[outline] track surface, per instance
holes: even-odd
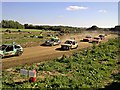
[[[17,56],[13,57],[5,58],[2,60],[2,69],[7,69],[13,67],[19,66],[27,64],[37,63],[42,61],[54,59],[63,55],[64,54],[70,54],[74,51],[80,49],[86,48],[87,47],[92,46],[92,44],[87,42],[80,42],[80,40],[84,38],[86,35],[97,36],[100,34],[96,33],[83,33],[85,34],[75,35],[66,35],[61,38],[62,42],[62,44],[61,42],[62,45],[65,40],[70,38],[71,37],[75,37],[75,38],[78,42],[79,43],[79,47],[77,49],[68,51],[63,51],[57,50],[55,49],[60,48],[60,45],[56,46],[49,47],[47,46],[38,46],[34,47],[24,48],[24,51],[22,55],[21,56]],[[108,40],[108,39],[116,37],[116,35],[108,35],[105,39],[104,41]]]

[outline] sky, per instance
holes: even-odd
[[[0,0],[3,2],[119,2],[119,0]]]
[[[28,23],[28,24],[41,25],[61,25],[65,26],[82,27],[90,27],[93,25],[95,25],[99,27],[106,27],[106,28],[110,27],[110,28],[115,26],[118,25],[118,2],[2,2],[2,19],[7,20],[13,20],[18,21],[23,24]]]

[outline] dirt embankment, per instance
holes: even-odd
[[[76,50],[67,51],[61,51],[56,49],[61,47],[60,46],[59,44],[58,46],[54,46],[50,47],[46,46],[39,46],[24,48],[24,51],[22,55],[17,57],[18,56],[14,57],[4,58],[2,61],[2,68],[5,69],[12,67],[20,66],[22,65],[36,63],[43,61],[48,60],[54,59],[63,55],[64,54],[72,54],[73,51],[74,51]],[[78,41],[79,45],[78,49],[75,50],[81,49],[91,46],[92,46],[92,44],[87,42],[80,42],[80,40],[84,38],[86,35],[97,36],[100,34],[96,33],[83,33],[83,34],[67,35],[66,35],[62,37],[61,38],[62,43],[61,44],[63,44],[63,42],[67,39],[71,38],[72,37],[76,37],[74,38]],[[104,41],[108,40],[109,38],[113,38],[117,36],[115,35],[108,35],[105,39]]]

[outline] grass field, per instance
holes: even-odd
[[[54,35],[58,34],[58,32],[50,31],[45,31],[33,29],[8,29],[9,30],[11,30],[11,33],[5,32],[6,29],[7,31],[7,28],[5,29],[6,28],[3,29],[2,27],[2,34],[1,32],[2,39],[1,43],[4,44],[12,43],[15,42],[22,45],[24,47],[34,46],[39,45],[39,44],[44,42],[48,37],[46,36],[49,34],[53,36],[56,36]],[[38,38],[35,36],[40,36],[42,33],[43,37],[44,38]],[[18,32],[18,30],[21,30],[23,32]]]
[[[49,34],[53,36],[54,36],[58,35],[60,38],[60,35],[61,37],[60,32],[50,31],[41,30],[33,29],[14,29],[2,28],[2,32],[0,34],[2,37],[2,41],[1,39],[0,43],[5,44],[7,44],[15,42],[22,45],[24,47],[38,46],[39,44],[44,43],[44,41],[48,38],[47,35]],[[43,38],[36,38],[36,36],[40,36],[41,32],[43,36]],[[5,32],[7,29],[12,31],[10,32],[12,33]],[[84,30],[80,33],[87,33],[85,32],[87,31],[84,32]],[[99,33],[103,32],[104,33],[106,32],[100,31],[99,32]],[[18,30],[21,30],[21,32],[18,32]],[[74,34],[73,32],[71,35]],[[92,32],[91,30],[90,32]],[[78,34],[80,34],[79,32]],[[94,34],[94,31],[93,32]]]
[[[22,31],[28,31],[32,32],[35,31],[39,32],[43,30],[33,29],[18,29],[6,28],[2,28],[2,31],[4,31],[8,29],[8,30],[15,31],[21,30]]]

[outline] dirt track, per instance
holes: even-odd
[[[24,51],[22,55],[17,57],[18,56],[14,57],[4,58],[2,61],[2,68],[5,69],[12,67],[23,65],[28,64],[37,63],[41,61],[54,59],[63,55],[64,54],[70,54],[74,51],[76,50],[67,51],[63,51],[57,50],[55,49],[60,48],[60,45],[57,46],[50,47],[46,46],[38,46],[34,47],[24,48]],[[91,35],[96,36],[99,34],[95,33],[88,33],[90,34],[84,33],[86,34],[74,35],[70,36],[72,35],[65,35],[65,36],[61,38],[62,42],[61,44],[67,39],[69,39],[71,37],[75,37],[78,42],[79,42],[79,46],[77,50],[80,49],[85,48],[89,46],[92,46],[92,44],[85,42],[81,42],[79,41],[87,35]],[[108,35],[104,41],[109,40],[107,39],[112,38],[116,36],[114,35],[109,35],[109,37]]]

